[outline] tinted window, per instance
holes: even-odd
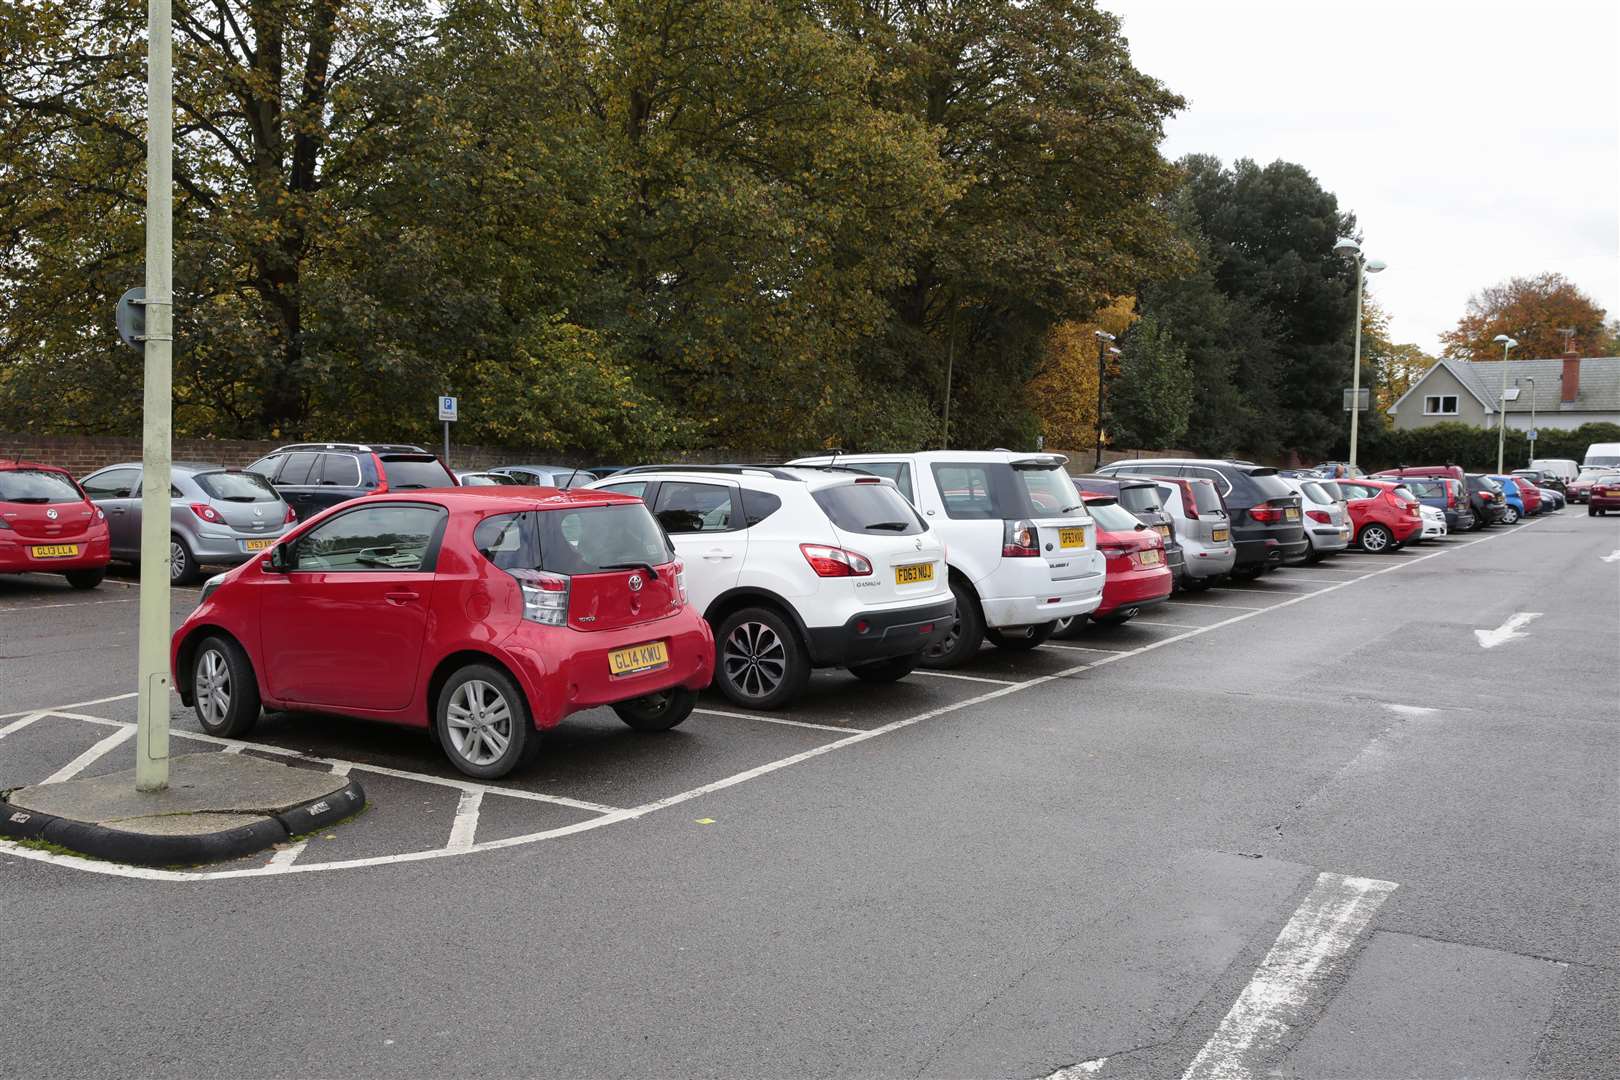
[[[654,510],[658,521],[670,533],[691,533],[729,530],[733,528],[731,490],[728,486],[680,481],[666,481],[660,486]]]
[[[261,459],[248,466],[246,471],[260,475],[267,479],[274,479],[278,467],[283,459],[278,454]]]
[[[358,487],[360,483],[360,468],[357,460],[352,454],[321,454],[316,473],[312,474],[311,483],[349,487]]]
[[[1301,485],[1301,489],[1305,496],[1313,502],[1321,504],[1328,504],[1338,501],[1318,483],[1307,481]]]
[[[65,474],[52,471],[31,469],[0,471],[0,502],[37,504],[71,502],[82,502],[83,497],[71,478]]]
[[[139,479],[139,470],[132,468],[108,469],[86,479],[83,484],[83,491],[93,499],[105,499],[129,497]]]
[[[1085,512],[1080,496],[1067,472],[1056,466],[1048,468],[1015,468],[1014,472],[1023,486],[1037,516],[1083,516]],[[1157,498],[1151,487],[1142,489],[1154,503],[1154,509],[1158,508]]]
[[[1343,501],[1345,496],[1338,482],[1330,480],[1320,480],[1316,482],[1319,487],[1331,496],[1333,501]]]
[[[1224,512],[1224,507],[1219,494],[1214,484],[1196,482],[1190,484],[1193,492],[1196,508],[1200,514],[1207,513]]]
[[[1262,499],[1292,496],[1294,493],[1283,479],[1277,474],[1276,470],[1267,469],[1254,471],[1247,474],[1258,496]]]
[[[1150,512],[1162,509],[1163,502],[1156,487],[1122,486],[1119,495],[1119,504],[1131,512]]]
[[[932,468],[947,515],[956,519],[996,519],[1022,516],[1015,511],[1007,481],[1011,476],[1000,477],[1001,499],[997,499],[991,488],[991,469],[984,465],[949,465],[935,464]]]
[[[633,496],[639,498],[644,498],[648,483],[647,481],[635,481],[606,486],[601,490],[607,490]]]
[[[1439,498],[1444,497],[1444,485],[1440,480],[1428,479],[1408,478],[1402,483],[1415,495],[1426,498]]]
[[[757,526],[781,507],[781,499],[773,494],[744,487],[741,491],[744,518],[747,527]]]
[[[430,456],[382,455],[381,460],[383,464],[384,478],[390,489],[397,490],[450,487],[455,486],[455,480],[438,460]]]
[[[813,498],[838,528],[847,532],[862,532],[895,535],[913,535],[923,532],[924,528],[911,506],[894,488],[875,482],[857,482],[821,489],[813,494]]]
[[[319,456],[312,452],[296,452],[288,455],[276,481],[281,484],[301,485],[311,482],[311,476]]]
[[[1129,533],[1142,526],[1141,522],[1127,509],[1115,502],[1092,502],[1085,505],[1087,509],[1099,528],[1105,531]]]
[[[673,559],[675,554],[644,504],[627,504],[552,511],[535,511],[498,515],[485,519],[474,531],[474,545],[494,564],[504,570],[533,569],[566,575],[589,574],[644,564],[657,566]]]
[[[1229,495],[1233,489],[1230,482],[1223,474],[1216,470],[1205,466],[1183,466],[1182,475],[1189,477],[1195,477],[1211,480],[1221,495]]]
[[[909,500],[915,499],[911,479],[911,469],[909,464],[904,462],[864,462],[849,467],[865,472],[894,480],[902,495]]]
[[[226,501],[249,503],[278,501],[279,497],[269,483],[260,475],[249,472],[221,472],[196,474],[193,479],[210,498]]]
[[[432,507],[386,504],[351,511],[319,526],[295,542],[293,569],[304,571],[348,572],[353,571],[410,571],[431,570],[427,557],[440,522],[445,518],[445,511]]]

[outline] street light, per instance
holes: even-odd
[[[1387,264],[1380,260],[1367,261],[1358,241],[1350,238],[1340,238],[1334,246],[1334,253],[1354,259],[1356,267],[1356,293],[1354,346],[1352,380],[1351,417],[1348,463],[1352,476],[1357,460],[1360,390],[1360,352],[1362,313],[1362,300],[1365,276],[1369,273],[1378,273],[1385,269]]]
[[[1499,421],[1498,464],[1497,475],[1504,474],[1505,436],[1505,427],[1507,396],[1508,351],[1518,344],[1514,339],[1505,334],[1498,334],[1492,341],[1503,345],[1503,361],[1501,389],[1501,396],[1499,400]]]
[[[1114,335],[1100,329],[1093,332],[1098,340],[1097,406],[1096,411],[1096,445],[1093,469],[1101,468],[1102,438],[1102,422],[1104,395],[1105,350],[1109,349],[1109,344],[1117,339]],[[1118,353],[1118,349],[1113,349],[1113,353]]]
[[[1515,379],[1516,384],[1521,381],[1528,382],[1530,386],[1531,417],[1530,428],[1528,435],[1529,451],[1529,459],[1526,467],[1533,467],[1535,443],[1537,430],[1536,417],[1535,377],[1526,376],[1523,380]]]

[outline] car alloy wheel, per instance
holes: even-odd
[[[1360,543],[1363,549],[1369,552],[1376,553],[1386,551],[1391,547],[1392,539],[1391,534],[1381,525],[1369,525],[1364,528],[1360,537]]]
[[[482,767],[492,765],[505,754],[512,738],[513,710],[500,689],[492,684],[478,679],[471,679],[458,686],[449,700],[446,725],[453,752],[469,764]]]
[[[227,659],[219,649],[209,646],[197,660],[193,689],[199,718],[207,728],[224,726],[230,711],[232,683]]]
[[[1504,515],[1504,522],[1508,524],[1516,524],[1520,519],[1520,512],[1514,507],[1510,505],[1507,509]]]
[[[788,658],[787,648],[773,628],[761,622],[746,621],[737,625],[727,637],[721,652],[721,663],[725,678],[745,696],[762,698],[769,696],[781,686],[786,675]]]

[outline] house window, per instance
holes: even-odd
[[[1425,415],[1458,415],[1458,397],[1454,395],[1432,395],[1425,398],[1424,411]]]

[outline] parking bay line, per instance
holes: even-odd
[[[991,678],[925,669],[916,669],[912,674],[930,677],[937,677],[996,685],[1017,685],[1018,681]]]
[[[1310,1013],[1314,998],[1319,997],[1334,964],[1343,958],[1366,930],[1381,904],[1399,886],[1392,882],[1322,872],[1216,1030],[1183,1074],[1182,1080],[1220,1080],[1261,1075],[1265,1060]]]
[[[26,612],[31,613],[37,611],[63,608],[117,604],[138,603],[138,597],[109,600],[72,602],[38,605],[21,604],[14,606],[0,606],[0,616],[13,612]]]
[[[71,779],[83,770],[116,748],[135,734],[135,727],[130,725],[105,737],[41,782],[47,784],[59,783]]]
[[[63,710],[74,709],[94,705],[125,700],[139,696],[137,692],[123,694],[66,704],[58,708],[49,708],[42,710],[22,710],[10,713],[0,714],[0,719],[7,719],[38,711],[44,714],[59,713]]]
[[[693,713],[715,716],[755,721],[810,729],[836,732],[842,734],[857,729],[790,719],[703,708],[693,709]]]
[[[1184,624],[1143,620],[1137,618],[1130,620],[1132,625],[1157,627],[1188,630],[1202,628],[1193,624]]]
[[[49,714],[43,710],[22,715],[20,719],[14,720],[10,723],[0,728],[0,739],[26,727]]]
[[[665,798],[552,829],[473,844],[469,852],[491,851],[574,835],[626,821],[752,780],[831,752],[941,716],[1167,646],[1326,594],[1449,552],[1450,548],[1395,562],[1334,585],[1288,598],[1264,609],[1241,613],[1204,627],[1168,636],[1127,651],[1087,650],[1078,646],[1049,646],[1109,653],[1096,660],[940,707],[872,729],[860,730],[828,743]],[[386,865],[430,860],[466,853],[438,848],[314,864],[207,871],[175,871],[111,863],[30,848],[0,839],[0,851],[23,858],[121,877],[168,881],[206,881]],[[478,785],[465,785],[554,802],[556,798]],[[402,774],[451,786],[463,786],[460,782]],[[397,775],[400,771],[355,765]],[[194,733],[174,733],[198,738]]]
[[[1225,604],[1212,602],[1164,601],[1165,606],[1178,606],[1197,609],[1202,608],[1228,609],[1232,610],[1253,611],[1265,610],[1265,608],[1242,605]]]

